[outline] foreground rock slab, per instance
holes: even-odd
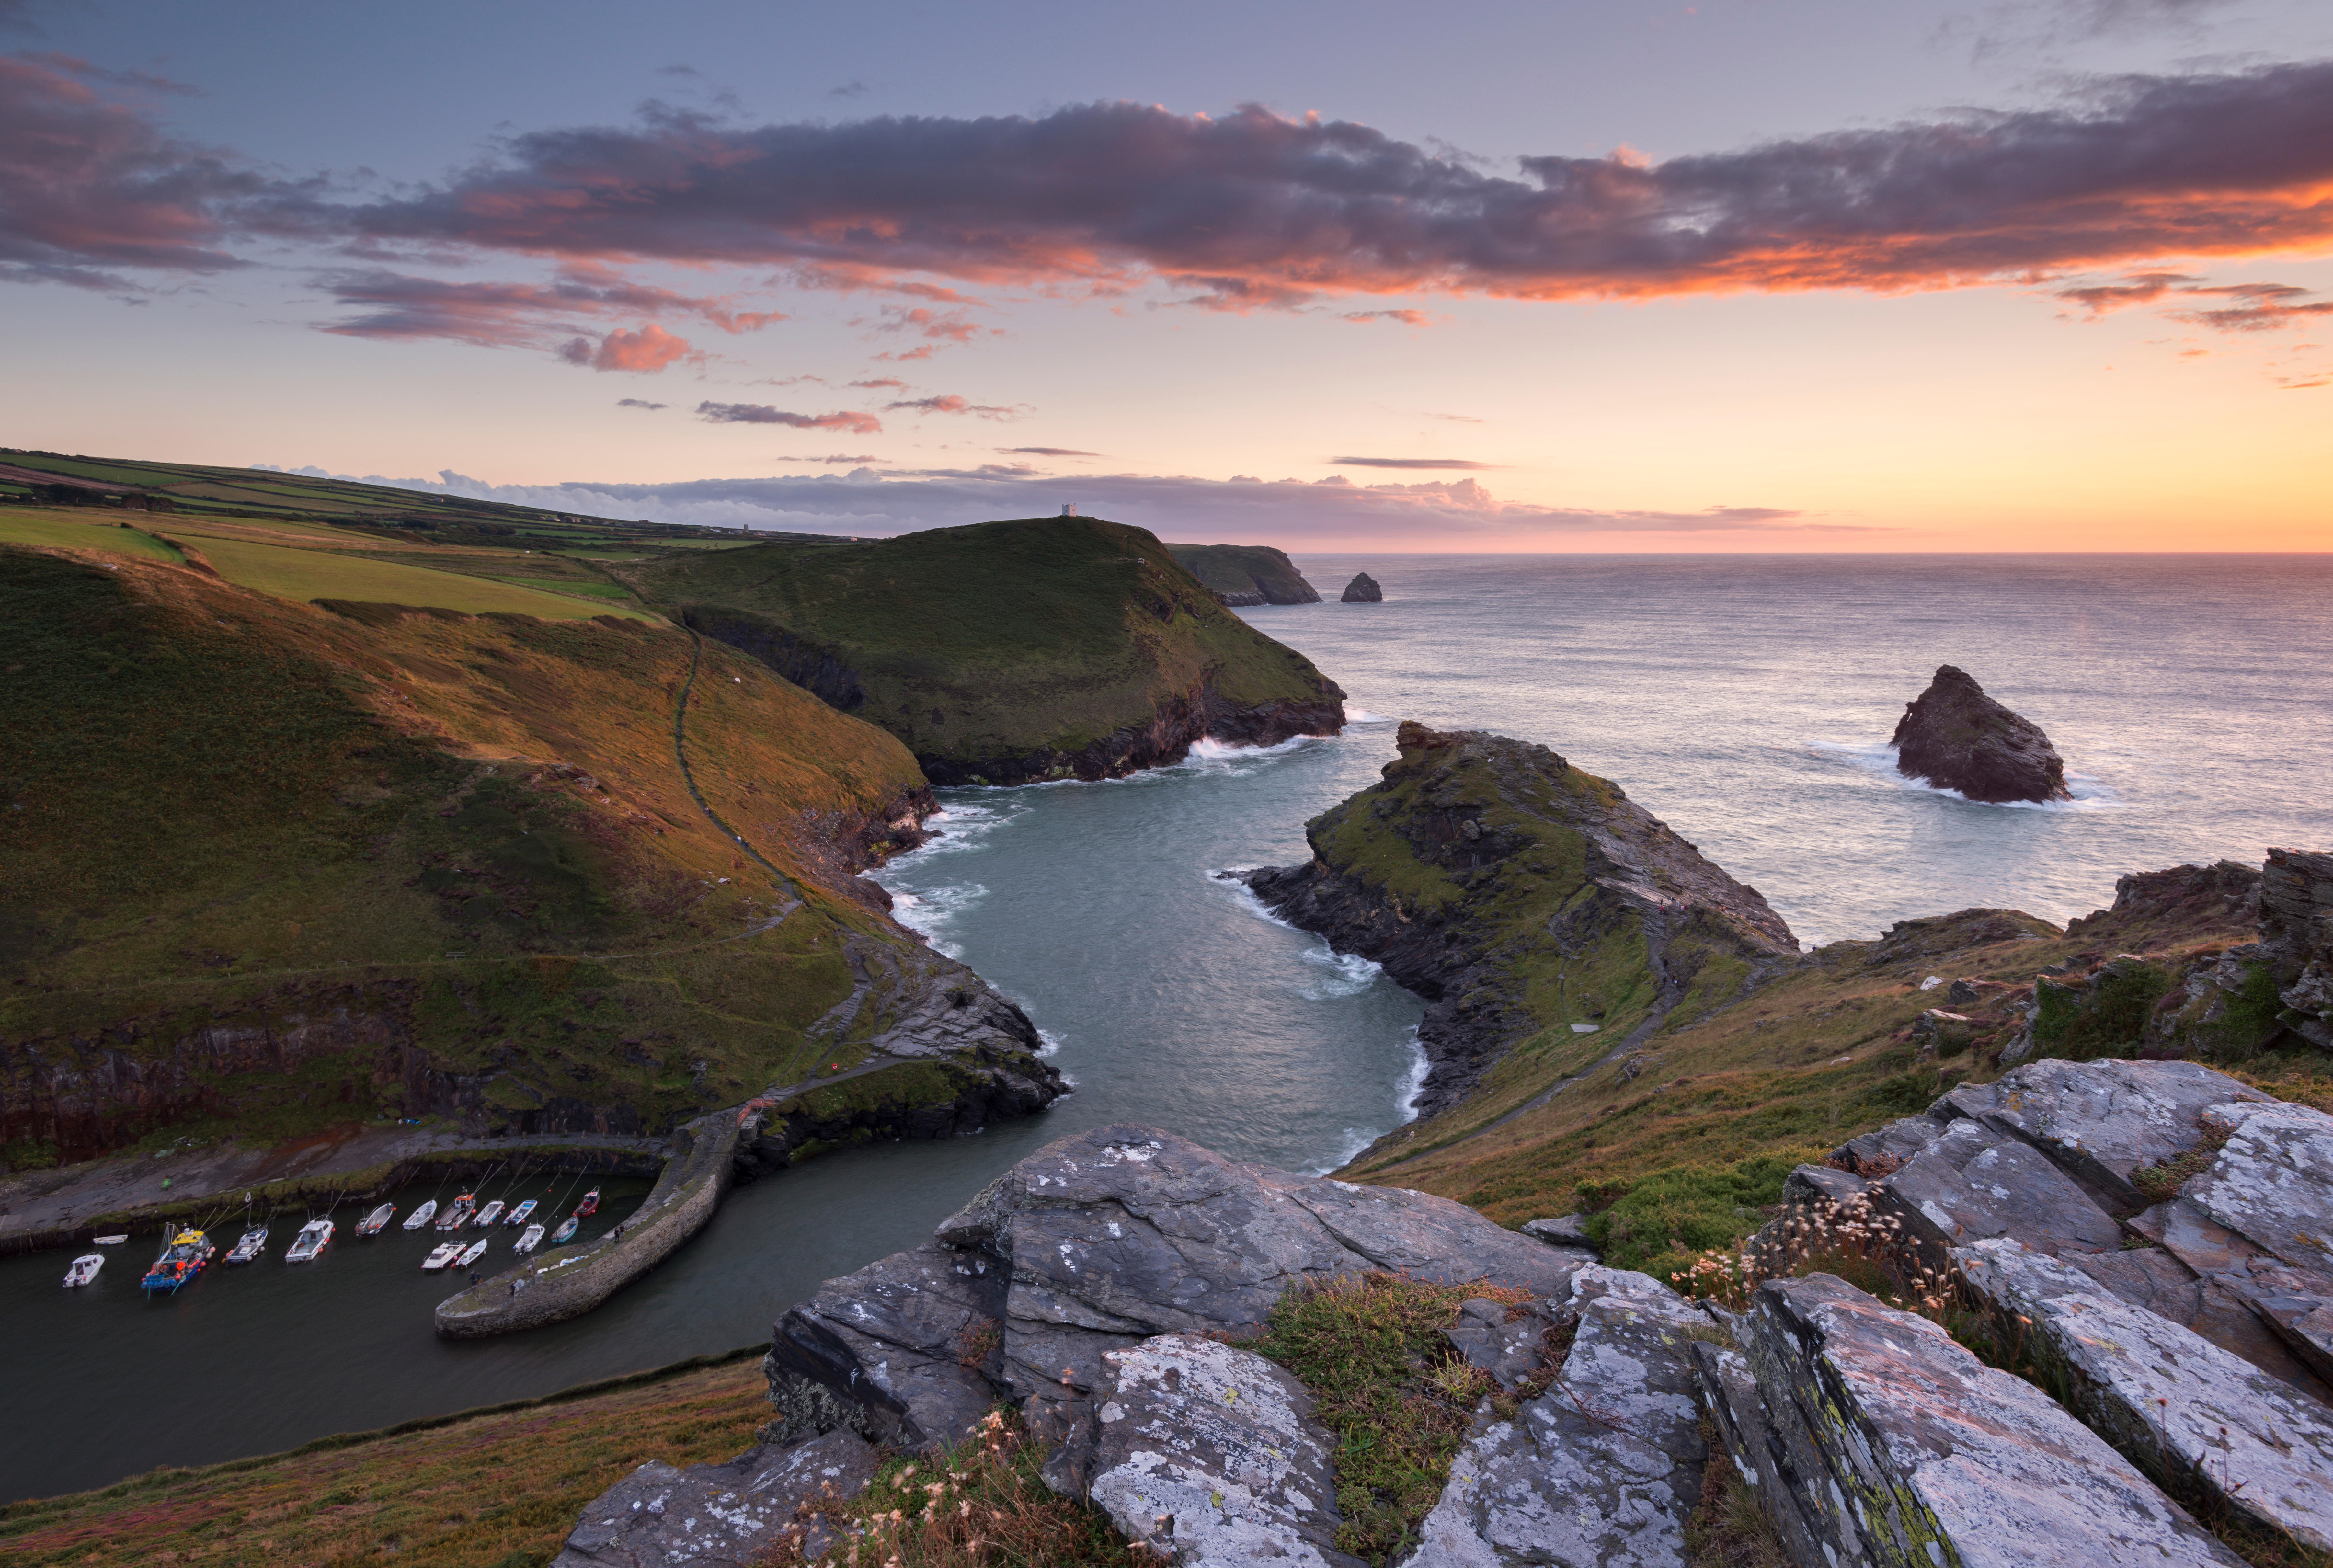
[[[2022,1334],[2034,1359],[2067,1376],[2079,1413],[2121,1450],[2152,1456],[2165,1472],[2183,1476],[2231,1506],[2309,1545],[2333,1550],[2333,1410],[2295,1394],[2278,1380],[2188,1330],[2102,1290],[2084,1273],[2002,1239],[1955,1251],[1954,1260],[1972,1291],[1989,1307],[2004,1334]]]
[[[2099,1437],[2029,1382],[1985,1366],[1928,1320],[1896,1311],[1828,1275],[1766,1283],[1737,1327],[1760,1395],[1771,1452],[1738,1456],[1743,1474],[1774,1477],[1790,1501],[1769,1514],[1794,1520],[1836,1568],[1864,1564],[1928,1568],[1956,1562],[1969,1568],[2107,1568],[2240,1563]]]
[[[1487,1405],[1404,1568],[1489,1568],[1545,1563],[1569,1568],[1684,1568],[1685,1522],[1698,1502],[1706,1450],[1698,1431],[1699,1394],[1692,1352],[1694,1333],[1712,1332],[1709,1318],[1647,1275],[1592,1266],[1575,1275],[1572,1305],[1579,1314],[1577,1335],[1556,1380],[1544,1394],[1523,1403],[1516,1420],[1490,1419]]]
[[[1189,1335],[1161,1335],[1107,1354],[1090,1496],[1122,1532],[1164,1561],[1194,1568],[1224,1568],[1269,1561],[1298,1568],[1359,1568],[1359,1560],[1336,1550],[1337,1514],[1330,1434],[1312,1419],[1314,1402],[1295,1378],[1263,1358],[1215,1341]]]
[[[877,1467],[876,1452],[855,1434],[838,1430],[798,1447],[761,1446],[725,1464],[693,1466],[684,1471],[658,1461],[644,1465],[591,1503],[551,1568],[711,1568],[748,1563],[774,1545],[798,1506],[823,1496],[852,1496],[864,1487]],[[829,1536],[813,1525],[804,1540],[805,1556],[814,1556],[828,1544]]]

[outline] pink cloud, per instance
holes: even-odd
[[[606,334],[595,348],[587,338],[576,337],[561,351],[561,356],[572,363],[586,364],[595,370],[655,373],[692,352],[692,344],[652,323],[646,323],[636,331],[615,330]]]
[[[1010,419],[1023,417],[1033,410],[1026,407],[1008,407],[976,405],[963,397],[955,395],[937,395],[920,399],[893,401],[886,405],[886,410],[912,410],[921,413],[967,414],[992,419]]]

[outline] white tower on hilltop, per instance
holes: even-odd
[[[1072,503],[1062,504],[1061,514],[1062,517],[1074,517],[1079,515],[1076,504]]]

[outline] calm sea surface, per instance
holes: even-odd
[[[2059,920],[2106,904],[2120,872],[2333,842],[2333,557],[1589,559],[1301,555],[1298,564],[1329,595],[1364,567],[1386,584],[1387,603],[1264,608],[1243,612],[1344,684],[1359,720],[1343,738],[1208,755],[1123,782],[945,792],[941,838],[883,873],[904,918],[1026,1005],[1079,1090],[1045,1117],[951,1142],[860,1149],[739,1190],[700,1238],[594,1315],[509,1340],[447,1344],[428,1325],[442,1284],[418,1273],[418,1237],[341,1244],[316,1266],[279,1261],[300,1217],[285,1217],[269,1263],[210,1275],[173,1301],[147,1303],[134,1287],[150,1246],[120,1247],[93,1290],[60,1290],[63,1254],[0,1261],[0,1358],[16,1419],[0,1424],[0,1499],[99,1485],[161,1464],[203,1463],[559,1387],[765,1338],[772,1317],[827,1278],[914,1243],[1011,1160],[1063,1132],[1120,1119],[1166,1126],[1232,1154],[1317,1170],[1397,1123],[1415,1080],[1417,1003],[1371,969],[1270,920],[1210,871],[1302,857],[1302,821],[1375,778],[1399,718],[1497,730],[1543,743],[1626,791],[1768,898],[1806,941],[1875,935],[1895,919],[1974,905],[2010,905]],[[1898,713],[1945,661],[2047,729],[2067,761],[2077,800],[2040,809],[1980,806],[1898,780],[1884,744]]]

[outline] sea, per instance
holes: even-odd
[[[1403,718],[1534,740],[1609,780],[1769,900],[1806,944],[1881,935],[1893,921],[1974,906],[2015,908],[2058,921],[2107,905],[2123,873],[2223,858],[2257,865],[2268,846],[2333,847],[2333,555],[1504,557],[1300,553],[1297,564],[1331,602],[1241,611],[1253,625],[1307,655],[1349,693],[1347,732],[1257,750],[1202,744],[1185,763],[1118,781],[944,791],[936,839],[878,872],[901,919],[1023,1005],[1076,1091],[1044,1115],[946,1142],[863,1146],[738,1189],[702,1236],[594,1314],[493,1342],[439,1342],[428,1312],[443,1287],[416,1268],[426,1244],[394,1232],[378,1243],[341,1242],[316,1265],[214,1271],[179,1297],[149,1303],[136,1291],[146,1240],[120,1252],[91,1290],[61,1290],[62,1254],[0,1260],[0,1332],[12,1407],[43,1418],[0,1424],[0,1500],[108,1484],[150,1467],[234,1458],[752,1343],[821,1282],[914,1243],[1009,1163],[1061,1134],[1118,1121],[1168,1128],[1238,1158],[1328,1170],[1405,1119],[1423,1071],[1414,1035],[1422,1005],[1372,967],[1273,920],[1223,870],[1305,859],[1305,821],[1378,776]],[[1905,705],[1948,662],[2046,730],[2066,761],[2073,800],[2030,807],[1978,804],[1898,776],[1887,738]],[[1382,604],[1332,601],[1359,570],[1384,583]]]

